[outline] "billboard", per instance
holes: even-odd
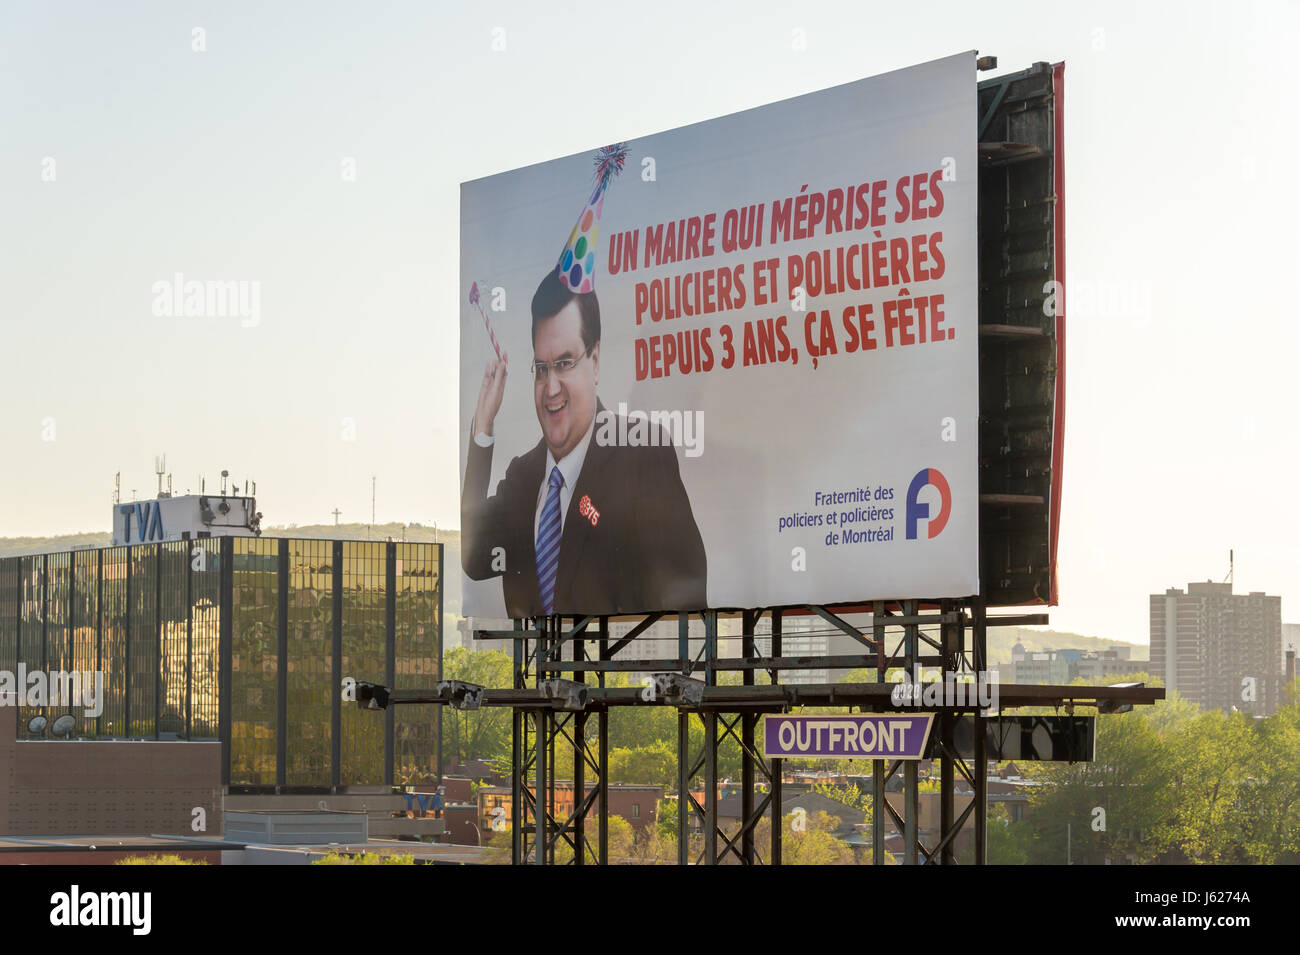
[[[463,605],[466,615],[602,614],[843,602],[900,596],[957,597],[978,593],[978,496],[977,187],[975,55],[968,53],[461,185],[461,433]]]

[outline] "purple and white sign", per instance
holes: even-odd
[[[819,714],[797,715],[765,715],[763,723],[763,754],[765,758],[819,758],[920,759],[924,753],[934,714]]]

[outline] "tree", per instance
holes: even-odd
[[[1108,716],[1098,719],[1095,761],[1071,764],[1055,763],[1026,764],[1026,771],[1042,785],[1029,793],[1033,829],[1026,846],[1030,862],[1038,864],[1088,863],[1119,861],[1130,855],[1140,862],[1153,862],[1165,845],[1163,832],[1172,811],[1175,794],[1167,745],[1157,736],[1149,720],[1138,712]]]
[[[1188,862],[1219,863],[1240,861],[1240,843],[1251,827],[1242,792],[1250,787],[1247,781],[1258,766],[1257,737],[1252,722],[1242,713],[1225,714],[1211,709],[1199,716],[1173,737],[1171,786],[1177,795],[1169,821],[1163,829],[1164,845],[1182,854]]]
[[[831,833],[840,826],[841,818],[821,811],[804,816],[792,813],[782,818],[782,865],[855,865],[853,849]],[[765,817],[755,827],[754,841],[765,858],[771,842],[770,820]]]
[[[414,857],[410,855],[386,855],[374,853],[367,853],[351,854],[340,852],[330,852],[320,859],[313,861],[311,865],[414,865]]]
[[[611,782],[632,784],[661,785],[668,789],[676,788],[678,771],[676,747],[666,741],[660,740],[644,746],[612,749],[609,754],[609,778]]]
[[[1185,698],[1175,690],[1168,690],[1166,699],[1151,707],[1143,707],[1135,711],[1141,713],[1157,734],[1163,737],[1171,736],[1185,728],[1200,712],[1197,704]]]
[[[987,855],[988,863],[994,865],[1025,865],[1028,861],[1028,853],[1024,843],[1028,825],[1024,823],[1012,823],[1005,806],[998,804],[990,808],[987,823]]]
[[[207,861],[200,859],[186,859],[177,854],[160,854],[158,855],[132,856],[117,860],[113,865],[209,865]]]
[[[620,816],[610,815],[608,819],[608,856],[610,863],[614,863],[631,860],[634,856],[635,836],[632,826],[628,821]],[[594,827],[591,835],[595,836]]]
[[[512,755],[511,711],[504,707],[488,707],[467,711],[444,707],[443,724],[444,753],[463,762],[473,759],[502,759],[508,762]],[[445,651],[443,665],[444,679],[454,679],[494,688],[505,688],[513,685],[513,662],[507,654],[497,651],[452,648]]]
[[[1253,765],[1240,790],[1244,818],[1249,821],[1248,830],[1242,840],[1243,853],[1248,861],[1258,864],[1295,863],[1300,860],[1300,707],[1293,702],[1280,708],[1278,712],[1260,723]]]

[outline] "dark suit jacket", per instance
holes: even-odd
[[[676,449],[671,446],[603,446],[598,442],[596,425],[564,519],[553,605],[554,614],[605,614],[696,610],[706,608],[706,554],[680,475]],[[544,441],[511,462],[493,497],[487,497],[493,449],[480,447],[471,434],[462,499],[462,565],[467,576],[476,581],[502,575],[507,614],[514,619],[543,613],[536,572],[534,522],[548,454]],[[585,495],[599,514],[595,525],[579,509]],[[494,568],[493,549],[505,549],[505,569]]]

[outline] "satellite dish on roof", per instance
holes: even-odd
[[[54,736],[63,738],[70,736],[76,725],[76,718],[68,713],[56,719],[51,727],[51,731]]]
[[[27,728],[30,735],[35,736],[40,736],[44,733],[47,723],[46,717],[38,715],[32,718],[29,722]]]

